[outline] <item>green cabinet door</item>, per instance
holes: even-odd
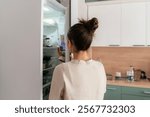
[[[123,94],[122,96],[122,100],[150,100],[150,97],[141,96],[135,95],[133,95],[129,94],[131,95],[127,94]]]
[[[107,90],[104,97],[104,100],[121,100],[121,87],[119,86],[107,85]]]
[[[133,87],[122,87],[122,99],[125,100],[150,100],[150,89],[149,88],[145,88]]]
[[[107,90],[104,97],[104,100],[150,100],[150,88],[146,88],[132,87],[121,86],[107,85]]]

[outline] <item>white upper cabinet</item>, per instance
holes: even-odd
[[[122,6],[121,24],[121,45],[124,46],[143,45],[146,45],[146,16],[145,18],[146,14],[146,3],[144,2],[135,2],[133,3],[123,3]]]
[[[147,7],[147,45],[150,45],[150,2],[148,2]]]
[[[88,6],[88,18],[90,19],[94,17],[98,18],[99,22],[99,27],[96,31],[95,36],[93,41],[92,46],[101,46],[116,45],[120,45],[120,28],[121,18],[120,20],[121,12],[121,5],[119,4],[102,4],[104,5],[100,5]]]
[[[132,1],[117,3],[113,1],[108,1],[107,3],[105,2],[98,2],[94,4],[88,4],[88,18],[97,17],[99,20],[99,28],[97,29],[95,37],[93,41],[92,46],[106,46],[111,45],[130,46],[141,46],[150,45],[150,2],[142,1],[144,2],[140,1],[134,2]]]

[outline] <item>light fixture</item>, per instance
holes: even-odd
[[[52,19],[45,19],[43,20],[44,22],[45,23],[52,25],[55,25],[55,21]]]
[[[45,7],[42,9],[46,12],[51,11],[46,7]]]

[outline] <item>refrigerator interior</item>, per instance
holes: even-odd
[[[56,66],[61,63],[66,61],[66,40],[66,29],[68,24],[66,24],[67,13],[67,9],[55,0],[44,0],[43,13],[43,52],[43,99],[46,100],[47,100],[49,95],[53,72]]]

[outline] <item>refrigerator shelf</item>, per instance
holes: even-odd
[[[43,87],[44,88],[51,85],[51,82],[44,84]]]
[[[47,71],[55,68],[56,67],[51,67],[43,69],[43,71]]]

